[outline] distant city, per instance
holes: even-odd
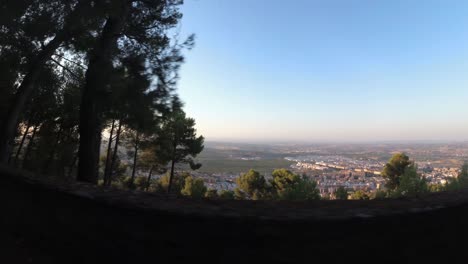
[[[231,143],[218,143],[208,142],[204,152],[197,158],[203,165],[200,170],[192,172],[194,176],[203,178],[209,188],[220,190],[233,190],[236,186],[235,179],[250,169],[255,169],[269,178],[273,169],[285,168],[313,179],[317,182],[321,195],[327,195],[336,191],[338,187],[342,186],[351,191],[355,190],[374,191],[383,187],[385,181],[381,176],[381,171],[392,154],[399,152],[405,152],[418,166],[418,170],[426,179],[428,184],[446,184],[449,179],[457,176],[464,161],[468,159],[468,143],[437,143],[353,144],[321,144],[305,145],[271,144],[267,145]]]

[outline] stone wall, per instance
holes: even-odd
[[[125,263],[194,263],[198,260],[207,263],[302,263],[346,261],[362,261],[407,263],[411,261],[440,260],[446,262],[452,258],[467,258],[468,212],[468,195],[466,191],[455,193],[442,193],[415,200],[350,201],[284,202],[224,201],[191,200],[144,193],[106,190],[84,184],[57,184],[38,179],[33,175],[0,168],[0,200],[2,204],[0,235],[1,263]]]

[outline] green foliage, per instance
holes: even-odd
[[[339,187],[338,187],[334,194],[335,198],[335,199],[340,200],[347,200],[348,198],[348,193],[346,189],[342,186],[341,186]]]
[[[301,176],[301,177],[298,183],[292,188],[290,193],[287,196],[289,200],[319,200],[320,198],[320,193],[317,187],[317,183],[314,181],[308,178]]]
[[[209,199],[217,199],[219,196],[217,190],[213,189],[208,189],[205,194],[205,197]]]
[[[395,190],[400,184],[400,178],[403,173],[407,167],[411,164],[409,157],[402,153],[394,154],[387,164],[385,166],[382,172],[382,176],[386,181],[386,187],[391,190]]]
[[[175,174],[174,177],[172,185],[171,193],[180,194],[185,185],[185,179],[190,176],[190,175],[186,173],[182,173],[180,174]],[[167,192],[169,184],[170,176],[169,172],[163,176],[157,181],[156,188],[157,192],[161,192],[163,193]]]
[[[128,166],[129,165],[122,163],[118,157],[116,160],[115,168],[113,168],[112,173],[112,177],[115,178],[121,177],[124,176],[128,168]]]
[[[370,197],[365,191],[361,190],[359,190],[355,191],[352,195],[351,193],[351,199],[354,200],[369,200],[370,198]]]
[[[447,191],[448,189],[449,184],[450,186],[451,181],[444,185],[442,184],[429,184],[428,187],[429,192],[436,192]]]
[[[468,162],[464,162],[464,163],[458,176],[457,179],[461,188],[465,188],[468,187]]]
[[[219,198],[223,200],[231,200],[235,199],[235,195],[233,191],[227,190],[222,190],[219,194]]]
[[[420,196],[428,192],[428,187],[426,181],[423,177],[417,173],[417,165],[412,165],[408,167],[407,166],[400,179],[400,183],[398,187],[392,194],[393,197],[398,197],[402,196],[407,197],[415,197]]]
[[[250,199],[254,200],[269,199],[292,200],[316,200],[320,199],[320,195],[316,182],[304,176],[297,175],[286,169],[278,169],[273,171],[272,175],[273,177],[269,184],[261,174],[253,169],[248,172],[243,174],[236,179],[237,187],[234,191],[234,195],[235,199]]]
[[[185,178],[185,185],[181,192],[182,195],[191,197],[192,198],[202,198],[204,197],[207,190],[203,180],[199,178],[194,178],[191,176]]]
[[[21,162],[31,169],[59,175],[75,171],[76,161],[86,165],[81,167],[79,179],[96,183],[98,169],[93,165],[98,164],[100,141],[96,136],[107,119],[116,119],[123,122],[125,128],[147,136],[153,136],[161,121],[175,108],[181,108],[175,89],[178,78],[178,70],[184,61],[181,50],[191,48],[194,41],[193,36],[182,42],[172,40],[172,30],[182,18],[179,8],[183,1],[113,1],[13,0],[0,3],[0,70],[2,74],[0,84],[0,120],[13,124],[8,126],[0,125],[0,133],[5,140],[0,141],[0,150],[2,163],[8,151],[8,143],[13,141],[13,127],[17,124],[38,128],[36,139],[27,151],[17,146],[18,157],[28,157],[28,162]],[[78,137],[87,150],[80,149],[80,159],[75,158],[78,151]],[[14,112],[10,109],[12,105],[17,107]],[[88,135],[81,131],[94,131]],[[79,124],[80,116],[85,122]],[[92,173],[84,173],[89,168]]]
[[[261,200],[268,199],[265,197],[268,197],[266,193],[264,192],[260,192],[259,190],[255,190],[252,195],[251,198],[253,200]]]
[[[239,200],[243,200],[247,199],[247,195],[239,188],[238,187],[234,189],[234,194],[233,192],[234,198],[234,199]]]
[[[383,199],[387,198],[388,194],[386,191],[380,190],[376,190],[373,194],[372,196],[374,196],[371,198],[376,199]]]
[[[271,183],[274,189],[278,192],[278,196],[284,196],[282,197],[289,195],[286,193],[290,192],[299,181],[300,180],[300,176],[295,174],[288,170],[284,169],[277,169],[272,172],[273,179]]]
[[[271,182],[271,184],[276,193],[275,193],[277,198],[283,200],[316,200],[320,199],[319,190],[316,188],[317,186],[316,182],[311,180],[304,176],[300,176],[289,171],[285,169],[278,169],[272,172],[273,179]]]
[[[163,174],[167,172],[166,166],[169,160],[165,159],[161,153],[165,150],[161,150],[157,144],[157,138],[155,138],[142,144],[142,146],[139,157],[138,168],[145,170],[149,170],[153,167],[153,173]]]
[[[136,179],[134,180],[129,176],[124,176],[126,177],[122,177],[120,181],[120,187],[125,189],[136,190],[145,190],[146,186],[147,183],[145,178],[143,177],[136,177]]]
[[[194,170],[201,168],[201,164],[195,162],[194,159],[204,148],[204,136],[196,136],[195,120],[186,116],[185,112],[180,109],[175,109],[163,122],[160,135],[158,141],[160,150],[162,150],[160,159],[172,161],[171,166],[171,178],[173,176],[175,164],[180,163],[189,164],[191,169]],[[172,188],[169,183],[168,189]]]
[[[146,188],[146,191],[151,192],[157,192],[161,193],[162,191],[161,189],[158,185],[158,179],[151,179],[149,185],[147,190]],[[167,190],[166,191],[167,193]]]
[[[146,177],[136,177],[134,183],[135,187],[139,190],[145,190],[147,186],[147,181]]]
[[[116,160],[114,166],[114,167],[111,172],[111,176],[113,180],[119,180],[122,182],[124,182],[125,175],[129,166],[121,161],[119,157],[117,156],[116,155]],[[104,167],[106,159],[106,155],[102,155],[100,158],[100,164],[102,169],[104,169]]]
[[[462,188],[461,187],[459,180],[458,182],[458,179],[449,179],[446,185],[441,186],[437,189],[443,190],[442,191],[446,190],[447,191],[456,191]]]
[[[239,199],[243,198],[260,199],[266,191],[266,181],[264,177],[259,172],[252,170],[242,175],[235,180],[238,186],[238,189],[236,189],[236,198]],[[255,198],[254,196],[255,193]]]
[[[163,124],[159,141],[162,144],[161,149],[165,149],[168,156],[169,154],[168,160],[172,160],[176,163],[185,163],[190,164],[193,169],[202,166],[198,164],[195,164],[193,159],[204,149],[204,136],[196,136],[195,120],[191,118],[186,117],[186,113],[181,110],[177,110],[166,119]]]
[[[321,197],[320,199],[323,200],[331,200],[331,196],[330,193],[324,193]]]
[[[448,180],[447,184],[443,186],[439,186],[439,185],[435,186],[433,185],[429,186],[429,190],[432,192],[439,191],[454,191],[459,190],[463,188],[467,188],[468,186],[468,162],[464,162],[464,164],[462,165],[460,173],[459,173],[457,178],[453,178]]]
[[[129,189],[132,190],[136,188],[136,187],[130,176],[125,176],[127,177],[123,177],[122,181],[121,179],[121,184],[123,188]]]

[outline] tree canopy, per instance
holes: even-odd
[[[260,197],[266,193],[266,187],[267,187],[265,178],[260,173],[252,169],[242,175],[236,179],[237,186],[238,186],[236,190],[238,198],[246,197],[251,198],[255,200],[260,199]]]
[[[398,153],[393,155],[389,161],[384,167],[382,172],[382,176],[386,181],[386,187],[391,190],[397,189],[400,184],[401,177],[407,167],[411,165],[411,161],[410,161],[408,156],[402,153]]]
[[[205,197],[205,193],[207,192],[207,189],[202,179],[196,178],[195,178],[191,176],[185,178],[185,183],[184,187],[181,191],[181,195],[188,196],[194,198],[201,198]]]
[[[195,126],[195,120],[192,118],[188,118],[183,110],[176,110],[169,115],[163,122],[161,130],[160,141],[161,146],[160,149],[164,149],[165,158],[171,161],[170,179],[168,189],[168,193],[170,191],[174,174],[175,166],[178,163],[189,164],[191,169],[195,170],[201,167],[201,164],[195,162],[194,158],[204,149],[204,136],[197,136]]]
[[[335,198],[338,200],[347,200],[348,198],[348,193],[346,189],[342,186],[338,187],[334,194]]]
[[[288,170],[284,169],[278,169],[273,171],[272,175],[273,179],[271,182],[272,186],[276,193],[277,199],[286,200],[316,200],[320,199],[319,190],[316,188],[317,186],[316,182],[309,179],[305,176],[302,176],[295,174]]]
[[[401,176],[400,183],[398,187],[394,192],[394,196],[403,196],[414,197],[422,195],[428,192],[428,187],[426,181],[417,171],[417,166],[413,164],[407,167],[406,167],[404,172]]]
[[[105,186],[109,186],[116,179],[120,167],[123,156],[122,148],[130,148],[133,155],[131,182],[135,181],[137,170],[146,170],[151,181],[151,173],[161,172],[171,159],[166,159],[173,145],[163,143],[166,139],[162,127],[169,118],[182,111],[183,104],[179,100],[176,90],[180,65],[184,63],[182,51],[191,49],[194,44],[194,35],[181,39],[174,32],[180,22],[182,15],[180,8],[183,1],[177,0],[158,1],[130,0],[103,1],[99,0],[28,0],[2,1],[0,5],[0,69],[2,73],[0,80],[0,163],[7,163],[53,175],[94,183],[101,177]],[[203,137],[199,137],[191,143],[187,137],[181,136],[182,144],[191,145],[187,154],[182,159],[177,154],[178,162],[188,161],[187,155],[194,157],[203,150]],[[100,165],[102,134],[105,138],[106,145],[105,161]],[[187,118],[186,125],[194,131],[195,120]],[[194,168],[201,165],[191,162]],[[140,158],[144,158],[140,167]]]

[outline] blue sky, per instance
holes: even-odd
[[[210,140],[273,141],[364,141],[387,140],[468,140],[468,11],[468,1],[441,1],[314,0],[185,0],[181,30],[183,36],[196,33],[196,47],[186,53],[186,63],[182,66],[179,93],[186,106],[186,113],[196,119],[198,132]]]

